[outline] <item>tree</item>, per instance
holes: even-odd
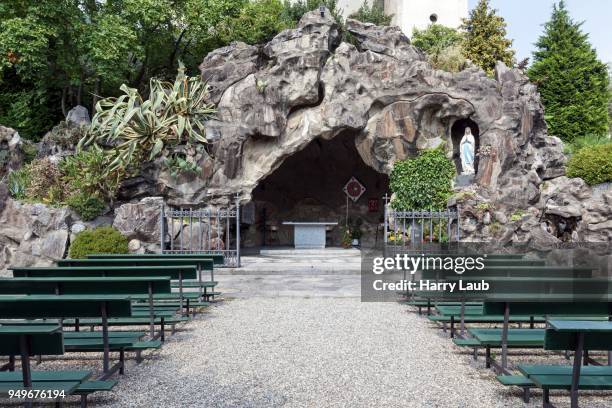
[[[393,15],[389,15],[385,14],[384,9],[379,3],[375,0],[371,7],[367,0],[364,1],[364,2],[357,11],[349,16],[349,18],[354,19],[360,21],[364,23],[372,23],[378,26],[386,26],[390,25],[393,17]]]
[[[553,6],[552,18],[545,24],[544,33],[537,42],[532,66],[528,71],[529,78],[537,84],[545,107],[545,118],[549,127],[549,133],[555,135],[568,142],[579,136],[591,135],[605,135],[608,131],[609,78],[606,65],[598,60],[596,52],[588,41],[588,35],[582,32],[581,27],[582,23],[575,22],[571,19],[563,1]]]
[[[489,0],[479,0],[477,6],[469,12],[469,17],[463,21],[461,28],[464,32],[463,48],[465,57],[477,65],[484,69],[487,74],[492,75],[497,61],[501,61],[509,66],[514,66],[514,56],[515,52],[511,49],[512,41],[506,38],[506,24],[503,18],[496,14],[497,10],[490,8]]]
[[[342,26],[344,21],[342,14],[343,10],[338,7],[338,0],[295,0],[297,1],[284,0],[284,17],[287,21],[291,21],[296,25],[304,14],[313,10],[318,10],[320,5],[322,5],[326,7],[339,25]]]
[[[227,44],[233,41],[242,41],[249,44],[254,44],[263,43],[269,41],[279,32],[285,29],[293,26],[293,22],[285,19],[285,9],[283,3],[279,0],[254,0],[247,3],[236,17],[229,19],[220,30],[223,42]]]
[[[442,69],[453,72],[461,71],[465,64],[465,59],[462,55],[463,51],[461,47],[462,37],[460,32],[453,28],[434,23],[430,25],[422,31],[414,27],[411,40],[412,44],[427,53],[430,64],[437,69]]]

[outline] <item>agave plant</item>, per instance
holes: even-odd
[[[141,160],[151,160],[158,156],[167,144],[190,143],[207,143],[205,132],[205,122],[216,113],[214,105],[206,103],[210,87],[198,77],[189,77],[185,75],[184,65],[180,63],[177,77],[173,83],[156,79],[150,80],[150,96],[144,100],[136,89],[122,85],[120,89],[125,93],[117,98],[108,98],[100,100],[96,105],[96,113],[93,118],[91,126],[85,137],[79,142],[78,149],[82,149],[94,144],[109,146],[108,154],[113,155],[108,168],[108,172],[125,171],[134,163]]]

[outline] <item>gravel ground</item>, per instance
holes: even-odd
[[[491,371],[483,368],[482,357],[475,363],[466,351],[454,347],[449,339],[424,318],[407,311],[408,307],[395,303],[361,303],[359,298],[253,297],[226,300],[215,305],[170,337],[162,350],[147,353],[145,362],[139,365],[129,362],[127,372],[113,392],[90,398],[90,406],[120,407],[374,407],[541,407],[540,393],[536,392],[531,404],[522,404],[520,393],[497,384]],[[51,369],[56,368],[99,367],[92,354],[86,362],[73,359],[45,362],[40,368]],[[612,393],[581,396],[582,407],[612,407]],[[568,393],[552,399],[561,408],[569,407]],[[538,357],[521,357],[513,349],[510,361],[536,361]]]

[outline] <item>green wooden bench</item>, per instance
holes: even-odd
[[[131,298],[121,295],[0,295],[0,319],[28,319],[51,318],[63,319],[68,317],[73,318],[79,318],[98,317],[102,319],[103,352],[103,369],[105,374],[102,379],[106,379],[116,371],[123,371],[124,367],[121,361],[114,366],[110,368],[110,353],[107,318],[118,317],[131,317]]]
[[[138,295],[146,295],[149,303],[148,315],[150,320],[150,337],[155,338],[155,328],[154,319],[161,314],[155,311],[153,302],[155,294],[170,294],[170,276],[91,276],[53,276],[51,277],[28,277],[0,278],[0,294],[50,294],[63,295],[67,294],[82,295],[88,294],[101,295],[112,294],[133,296]],[[172,316],[165,313],[164,317]],[[30,274],[29,268],[25,273]],[[40,269],[36,269],[37,274]]]
[[[125,267],[117,266],[97,267],[93,266],[89,267],[48,267],[26,268],[8,268],[12,270],[14,277],[63,277],[61,276],[79,277],[161,277],[173,279],[178,279],[180,284],[185,279],[197,279],[197,266],[193,265],[185,265],[183,266],[137,266]],[[185,298],[181,287],[178,295],[181,301]],[[149,293],[145,296],[149,297]]]
[[[588,350],[601,350],[608,351],[612,350],[612,322],[606,321],[586,321],[550,320],[544,334],[544,348],[552,351],[574,350],[574,365],[519,365],[518,369],[522,375],[512,375],[498,376],[497,379],[504,385],[522,387],[525,391],[526,398],[528,402],[529,389],[535,387],[543,389],[543,408],[549,408],[554,407],[550,402],[549,394],[550,390],[570,390],[571,408],[578,408],[578,390],[612,390],[612,366],[582,366],[583,356],[586,364]]]
[[[510,314],[532,314],[538,316],[562,316],[595,317],[599,316],[604,317],[612,315],[612,295],[592,294],[569,295],[565,294],[551,294],[534,296],[530,293],[516,293],[514,294],[492,294],[488,295],[483,307],[483,314],[503,314],[504,318],[502,330],[502,345],[501,366],[495,365],[500,374],[508,374],[507,369],[507,342],[509,327]]]
[[[176,257],[168,258],[158,258],[148,257],[142,258],[130,257],[128,258],[102,258],[80,259],[67,259],[57,260],[56,263],[59,267],[109,267],[144,266],[170,267],[177,266],[188,266],[195,265],[197,268],[197,281],[193,282],[189,282],[184,279],[178,282],[175,287],[180,289],[182,284],[183,288],[191,287],[200,289],[201,295],[203,291],[206,298],[206,289],[218,285],[214,280],[214,272],[213,259],[205,257],[198,257],[180,258]],[[204,281],[202,275],[204,271],[210,271],[211,277],[211,281]]]
[[[14,360],[14,355],[19,355],[21,359],[21,372],[0,372],[0,396],[4,397],[18,390],[33,390],[57,393],[55,400],[59,405],[63,401],[63,397],[67,395],[76,394],[81,396],[81,406],[85,407],[87,403],[87,395],[99,391],[106,391],[112,389],[117,381],[97,381],[93,383],[86,381],[91,375],[91,371],[59,371],[35,372],[31,371],[30,357],[34,355],[60,355],[64,353],[64,343],[61,327],[57,325],[15,326],[1,326],[0,328],[0,355],[5,355]],[[24,398],[25,406],[31,407],[34,398]],[[42,399],[49,401],[48,397]]]

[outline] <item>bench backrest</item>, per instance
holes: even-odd
[[[560,332],[550,328],[545,330],[544,349],[557,351],[564,350],[576,350],[576,337],[575,333],[569,332]],[[612,350],[612,332],[596,333],[592,333],[586,332],[584,339],[584,350],[603,351],[608,351]]]
[[[31,334],[30,336],[31,342],[29,343],[31,356],[36,355],[60,355],[64,354],[63,334],[60,332],[47,334]],[[0,334],[0,355],[5,356],[20,355],[21,351],[20,344],[20,335],[5,335]]]
[[[118,294],[122,294],[126,295],[135,294],[145,294],[149,293],[149,283],[151,283],[152,294],[167,293],[171,292],[170,277],[152,277],[146,280],[134,280],[134,278],[111,278],[95,277],[78,279],[77,281],[58,277],[56,278],[10,278],[4,279],[0,278],[0,294]]]
[[[46,295],[31,295],[13,301],[9,300],[0,300],[0,319],[28,319],[51,318],[97,318],[101,317],[101,302],[97,300],[89,300],[84,297],[83,299],[67,301],[65,296],[53,296],[54,299]],[[131,301],[127,298],[124,300],[117,299],[105,301],[107,309],[107,317],[132,317]]]
[[[179,274],[184,279],[197,279],[197,268],[194,264],[190,266],[166,266],[160,267],[150,266],[143,266],[123,267],[115,266],[93,267],[47,267],[25,268],[11,268],[15,277],[47,277],[70,276],[115,276],[119,277],[124,276],[169,276],[173,279],[179,279]]]
[[[517,315],[556,315],[579,316],[604,316],[612,314],[612,302],[573,302],[569,298],[567,302],[510,302],[510,313]],[[505,302],[493,302],[485,301],[483,307],[483,314],[490,315],[504,315]]]
[[[65,259],[56,261],[57,266],[62,267],[78,267],[101,266],[183,266],[196,265],[202,270],[213,270],[213,260],[209,258],[193,258],[125,258],[79,259]]]
[[[215,265],[224,265],[224,255],[218,254],[89,254],[86,258],[93,259],[136,259],[159,258],[169,259],[178,258],[185,258],[189,259],[191,258],[198,259],[202,258],[207,259],[212,259]]]
[[[518,265],[510,266],[493,266],[485,264],[484,269],[467,271],[460,275],[451,270],[428,269],[421,271],[417,271],[417,277],[424,279],[445,279],[449,277],[455,277],[470,278],[470,276],[505,277],[586,277],[591,277],[594,269],[587,267],[570,267]]]

